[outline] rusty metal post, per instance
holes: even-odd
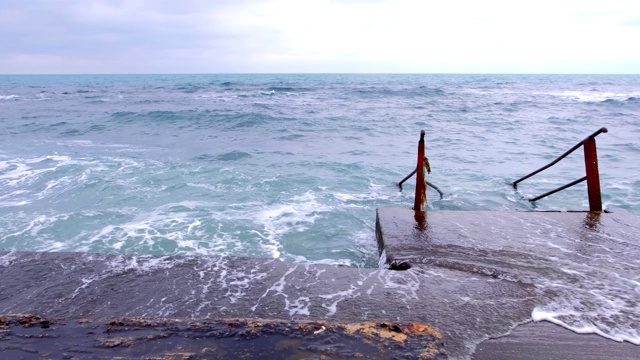
[[[424,141],[425,131],[422,129],[420,139],[418,145],[418,154],[416,172],[416,186],[414,206],[414,211],[424,211],[424,207],[426,202],[426,189],[424,169]]]
[[[596,146],[596,142],[594,137],[589,137],[583,141],[584,149],[584,154],[587,184],[590,212],[602,212],[601,190],[600,189],[598,164]]]

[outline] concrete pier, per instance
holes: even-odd
[[[165,257],[69,253],[0,252],[0,354],[10,354],[18,358],[130,358],[201,359],[221,357],[254,358],[399,359],[533,359],[544,358],[581,359],[639,359],[640,345],[609,340],[597,335],[581,335],[545,321],[532,322],[532,311],[558,302],[570,305],[593,292],[613,291],[620,301],[611,301],[616,306],[634,306],[638,302],[640,265],[640,222],[637,217],[621,210],[595,216],[585,213],[433,212],[420,217],[408,209],[378,209],[376,228],[380,250],[391,267],[407,271],[350,268],[318,264],[291,264],[274,259],[180,256]],[[635,309],[621,308],[617,324],[623,331],[627,325],[624,313],[633,316]],[[606,297],[601,304],[593,300],[595,308],[610,306]]]
[[[400,208],[381,208],[377,210],[376,232],[379,250],[383,260],[390,269],[411,271],[428,274],[444,269],[455,272],[459,277],[450,278],[451,282],[468,284],[470,279],[494,279],[501,283],[520,284],[524,290],[525,297],[508,307],[530,307],[529,312],[541,304],[557,303],[563,306],[576,306],[574,317],[579,318],[579,311],[605,314],[628,311],[635,314],[635,318],[626,318],[617,325],[633,332],[636,328],[640,298],[640,218],[623,210],[615,210],[609,213],[569,212],[447,212],[421,212]],[[529,359],[548,358],[577,359],[640,358],[640,346],[612,341],[596,335],[577,334],[546,321],[532,322],[530,316],[507,335],[480,342],[474,352],[474,359]],[[630,307],[622,310],[614,307],[607,308],[607,302],[628,301]],[[474,298],[501,298],[503,294],[488,290]],[[511,317],[504,312],[508,308],[501,308],[493,315]],[[460,294],[452,294],[442,301],[454,299]],[[600,302],[592,299],[601,295],[605,298]],[[567,323],[579,324],[568,316]]]
[[[385,256],[384,262],[394,269],[405,269],[411,267],[427,267],[440,264],[449,260],[487,265],[487,269],[491,268],[491,256],[504,255],[504,260],[508,260],[507,256],[515,256],[517,252],[528,253],[535,249],[535,255],[542,257],[556,256],[564,250],[582,252],[609,245],[614,246],[620,241],[632,244],[640,244],[640,218],[621,209],[606,213],[573,212],[453,211],[415,212],[411,209],[399,208],[377,208],[376,231],[379,252]],[[612,237],[618,241],[612,242]]]

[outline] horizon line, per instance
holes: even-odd
[[[99,73],[94,73],[0,73],[0,76],[93,76],[116,75],[599,75],[640,75],[640,73],[532,73],[525,73],[509,72],[501,73],[489,72],[485,73],[481,72],[436,72],[432,73],[424,72],[354,72],[264,72],[213,72],[209,73],[205,72],[177,72],[157,73],[153,72],[145,73],[142,72],[138,73],[133,72],[129,73]]]

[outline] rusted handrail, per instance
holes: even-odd
[[[414,169],[413,171],[397,184],[399,187],[400,191],[402,191],[402,184],[412,177],[417,171],[417,169]],[[428,181],[425,181],[425,182],[427,186],[432,188],[438,192],[440,196],[440,200],[442,200],[444,195],[442,191],[436,186]]]
[[[421,134],[420,139],[418,145],[418,153],[416,170],[416,185],[414,205],[414,211],[424,211],[424,206],[426,202],[426,196],[425,175],[423,170],[425,161],[424,158],[424,141],[425,131],[421,129]]]
[[[553,194],[562,190],[566,189],[584,181],[587,180],[587,176],[585,176],[581,178],[565,185],[538,196],[528,200],[532,202],[536,201]]]
[[[598,164],[595,137],[600,134],[608,132],[607,128],[602,127],[553,161],[533,172],[513,182],[512,185],[515,189],[518,183],[556,164],[581,146],[584,146],[585,168],[586,176],[556,189],[536,197],[529,199],[530,202],[536,201],[557,192],[573,186],[586,180],[587,183],[590,211],[602,211],[601,194],[600,189]]]
[[[594,138],[601,133],[605,133],[609,131],[605,128],[607,127],[603,127],[589,136],[584,140],[580,142],[553,161],[545,166],[544,166],[533,172],[515,181],[512,184],[513,187],[516,188],[518,183],[554,165],[567,156],[583,145],[586,140]]]

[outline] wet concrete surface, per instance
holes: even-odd
[[[532,310],[567,295],[558,289],[541,287],[538,280],[548,278],[556,282],[585,283],[557,269],[591,261],[604,261],[617,277],[637,276],[640,257],[636,239],[640,233],[637,217],[623,213],[592,218],[583,213],[431,213],[417,220],[410,209],[379,209],[377,234],[389,262],[405,263],[407,270],[361,269],[318,264],[292,264],[273,259],[182,256],[164,257],[75,253],[0,252],[0,315],[0,351],[23,358],[195,358],[216,358],[210,351],[239,358],[308,359],[377,358],[438,358],[471,359],[510,358],[519,351],[533,352],[542,347],[547,358],[567,358],[561,355],[573,351],[586,360],[610,353],[621,359],[640,359],[640,346],[601,339],[598,352],[579,352],[593,340],[548,323],[532,323]],[[411,326],[429,330],[401,343],[380,334],[403,334]],[[588,283],[578,291],[592,291]],[[25,327],[20,316],[30,319]],[[620,292],[634,292],[633,286]]]
[[[610,213],[595,214],[583,212],[439,212],[417,213],[409,209],[380,208],[377,214],[376,234],[381,255],[390,269],[423,272],[451,270],[475,276],[535,287],[537,291],[526,295],[534,298],[532,311],[539,306],[555,310],[554,321],[558,320],[573,328],[597,329],[614,338],[623,334],[637,334],[637,326],[640,316],[640,252],[640,218],[623,210],[615,210]],[[640,346],[625,342],[616,342],[594,334],[579,334],[547,322],[534,323],[529,321],[517,326],[506,336],[491,336],[480,342],[474,352],[474,358],[481,359],[541,358],[556,359],[640,359]],[[484,294],[480,297],[491,297],[495,295]],[[506,315],[498,311],[497,316]]]
[[[545,260],[563,254],[569,256],[592,255],[604,246],[617,247],[615,242],[627,242],[633,244],[640,242],[640,218],[623,210],[617,210],[611,213],[593,214],[586,212],[545,212],[445,211],[417,213],[410,209],[398,208],[379,208],[377,212],[376,231],[379,252],[384,251],[385,261],[390,267],[402,270],[412,267],[452,266],[467,272],[472,265],[477,265],[477,271],[484,275],[497,276],[501,274],[500,262],[509,262],[509,266],[518,267],[525,272],[528,265],[543,264]],[[530,261],[522,255],[535,257],[535,261]],[[635,247],[631,251],[637,252],[639,248]]]
[[[274,321],[236,319],[193,321],[162,319],[150,320],[139,318],[125,318],[106,321],[46,319],[31,315],[0,315],[0,357],[8,359],[42,359],[55,358],[78,359],[190,359],[346,359],[417,359],[438,359],[446,356],[438,331],[423,324],[378,322],[339,324],[324,322]]]
[[[546,359],[551,360],[608,360],[612,359],[621,360],[632,360],[640,358],[640,347],[626,342],[622,343],[617,343],[594,334],[577,334],[563,328],[547,322],[524,324],[514,329],[509,335],[479,343],[473,356],[473,360],[509,360],[513,359],[528,360]]]
[[[68,323],[83,320],[107,322],[117,318],[129,317],[202,321],[208,319],[237,319],[301,321],[322,321],[334,324],[373,322],[407,322],[425,324],[441,334],[446,356],[457,358],[468,358],[475,344],[485,338],[503,335],[516,325],[529,320],[533,301],[531,287],[484,277],[470,277],[458,271],[444,269],[426,272],[412,270],[401,272],[378,269],[360,269],[322,265],[287,264],[277,260],[221,257],[143,257],[78,253],[22,253],[0,253],[0,314],[32,314],[47,319],[61,319]],[[413,351],[414,358],[422,353]]]

